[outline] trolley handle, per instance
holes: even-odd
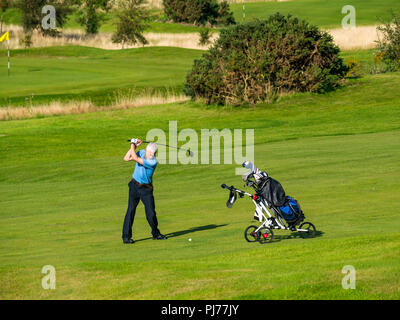
[[[222,184],[221,187],[222,188],[232,191],[235,191],[241,193],[239,192],[244,192],[242,191],[237,189],[233,186],[228,187],[226,184]]]
[[[223,184],[222,183],[221,188],[227,189],[231,191],[234,191],[239,193],[240,197],[243,197],[243,195],[252,196],[252,195],[244,191],[237,189],[233,186],[229,187],[225,184]]]
[[[225,188],[226,189],[231,190],[232,187],[228,187],[226,184],[223,184],[222,183],[221,188]]]

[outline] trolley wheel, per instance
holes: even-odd
[[[308,230],[305,232],[300,232],[300,236],[303,238],[312,238],[314,237],[316,233],[316,229],[314,225],[313,224],[309,222],[304,222],[306,223],[302,223],[299,227],[299,229],[304,229]]]
[[[272,242],[274,235],[273,230],[267,227],[264,227],[259,231],[260,235],[258,240],[261,244],[270,243]]]
[[[255,242],[259,240],[260,232],[255,232],[258,227],[251,225],[245,229],[244,236],[247,242]]]

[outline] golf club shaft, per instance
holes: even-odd
[[[191,153],[191,150],[189,149],[182,148],[174,146],[171,146],[166,144],[162,144],[157,142],[158,146],[159,145],[165,146],[171,148],[180,149]],[[151,143],[153,142],[147,141],[142,141],[142,143],[147,143],[145,144]],[[127,139],[127,142],[131,142],[131,139]]]

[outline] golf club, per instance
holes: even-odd
[[[189,149],[182,148],[174,146],[171,146],[166,144],[156,143],[159,145],[165,146],[170,148],[174,148],[179,150],[183,150],[187,152],[190,157],[193,157],[194,155],[194,153]],[[142,141],[142,143],[147,143],[145,144],[152,143],[151,141],[150,141]],[[127,142],[131,142],[131,139],[127,139]]]

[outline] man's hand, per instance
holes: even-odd
[[[131,147],[129,151],[127,153],[124,158],[124,161],[135,161],[143,165],[143,159],[137,156],[136,152],[136,148],[142,144],[142,141],[138,139],[132,139],[131,142]]]
[[[134,138],[130,140],[131,144],[136,144],[134,145],[138,146],[142,144],[142,141],[140,139]]]

